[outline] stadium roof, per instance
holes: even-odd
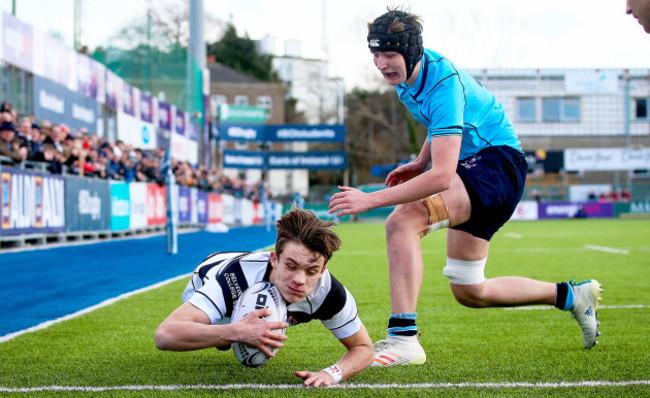
[[[254,77],[249,76],[225,65],[217,62],[209,63],[207,66],[210,72],[210,81],[213,83],[261,83],[262,81]]]

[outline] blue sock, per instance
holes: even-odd
[[[574,292],[572,287],[567,282],[557,283],[555,307],[565,311],[567,311],[571,309],[574,303]]]
[[[413,312],[414,313],[407,313],[391,314],[389,320],[387,331],[388,331],[388,336],[412,336],[417,335],[418,331],[416,323],[417,313]]]

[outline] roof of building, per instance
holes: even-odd
[[[262,83],[263,81],[254,77],[247,75],[236,70],[223,64],[217,62],[206,64],[210,72],[210,83]]]

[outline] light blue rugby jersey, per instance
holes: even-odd
[[[450,61],[435,51],[425,49],[420,72],[416,82],[411,87],[404,83],[395,87],[400,99],[416,119],[426,126],[429,140],[433,137],[451,135],[463,135],[459,159],[467,158],[490,146],[509,146],[521,152],[520,142],[511,123],[505,113],[502,106],[488,90],[481,85],[471,76],[458,68]]]

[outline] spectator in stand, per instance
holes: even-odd
[[[28,118],[22,118],[20,121],[17,132],[16,133],[16,137],[20,139],[23,146],[27,147],[29,152],[31,147],[32,133],[32,121]]]
[[[600,203],[604,203],[610,201],[609,194],[603,191],[599,195],[598,200]]]
[[[115,154],[112,147],[108,142],[102,145],[101,151],[106,159],[106,170],[107,178],[116,179],[116,180],[123,179],[119,173],[120,166],[119,161],[120,160]]]
[[[14,125],[17,124],[18,120],[17,114],[16,110],[12,106],[11,102],[5,101],[0,106],[0,112],[7,113],[10,118],[8,121],[11,121]]]
[[[12,117],[9,111],[0,111],[0,123],[4,121],[10,122],[14,123],[12,121]]]
[[[122,158],[122,154],[126,151],[126,147],[123,141],[119,140],[117,140],[115,144],[113,146],[113,150],[118,159],[120,159]]]
[[[120,159],[119,164],[118,174],[128,183],[129,183],[135,180],[135,176],[136,172],[134,160],[135,160],[135,157],[130,156],[128,151],[123,151]]]
[[[62,146],[63,148],[63,163],[66,167],[68,173],[78,175],[82,173],[79,166],[80,166],[79,161],[81,154],[81,144],[75,142],[72,136],[68,135],[63,142]]]
[[[40,130],[43,142],[47,137],[51,135],[52,124],[51,122],[47,120],[42,120],[40,126]]]
[[[36,123],[32,121],[31,130],[31,136],[30,145],[28,149],[28,160],[34,160],[36,154],[43,152],[44,141],[43,143],[44,138],[40,131],[40,126]]]
[[[59,153],[63,154],[64,148],[62,143],[66,136],[62,126],[60,125],[55,125],[50,128],[50,133],[44,140],[44,144],[51,144]]]
[[[5,101],[0,104],[0,112],[7,112],[10,114],[12,109],[12,105],[11,102],[7,101]]]
[[[588,201],[597,201],[598,198],[595,191],[590,191],[588,195]]]
[[[137,175],[138,181],[145,181],[150,182],[156,180],[158,176],[158,168],[153,159],[153,157],[145,153],[140,161],[137,166]]]
[[[33,161],[43,162],[48,163],[47,169],[50,173],[55,174],[62,174],[63,170],[63,165],[61,161],[61,154],[50,144],[43,144],[41,150],[34,154]]]
[[[84,174],[93,176],[101,178],[107,178],[105,162],[100,161],[100,157],[98,151],[90,147],[90,145],[87,140],[82,144],[89,147],[86,152],[86,156],[84,166]]]
[[[530,196],[531,194],[531,198],[537,202],[541,202],[542,200],[542,193],[539,189],[535,188],[534,187],[531,191]]]
[[[4,156],[12,159],[16,163],[23,162],[27,157],[28,152],[26,146],[21,146],[20,141],[16,136],[15,128],[12,122],[4,121],[0,124],[0,156]]]
[[[194,186],[195,182],[191,165],[187,162],[181,161],[177,163],[174,172],[176,176],[176,181],[179,186],[184,186],[189,187]]]
[[[628,188],[624,188],[621,192],[621,200],[627,202],[631,201],[631,199],[632,199],[630,190]]]
[[[99,151],[102,142],[99,141],[101,141],[99,137],[95,133],[91,133],[87,135],[87,139],[86,140],[92,148],[98,151]]]

